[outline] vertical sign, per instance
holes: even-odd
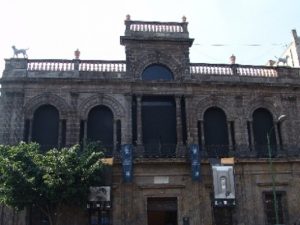
[[[190,149],[191,168],[192,172],[192,180],[197,181],[201,181],[201,174],[200,159],[199,146],[195,144],[191,144],[189,149]]]
[[[123,178],[124,182],[131,182],[132,180],[133,175],[132,173],[133,171],[132,166],[133,162],[132,157],[133,159],[132,155],[133,151],[132,150],[132,145],[128,144],[124,144],[126,145],[122,145],[121,154],[122,161],[123,173]]]

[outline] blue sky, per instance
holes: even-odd
[[[285,48],[292,40],[291,30],[296,28],[300,37],[300,0],[294,0],[206,0],[115,0],[106,1],[92,0],[0,0],[0,71],[4,68],[4,58],[10,58],[13,54],[11,46],[15,45],[19,48],[29,48],[28,53],[30,59],[45,59],[49,58],[62,59],[74,59],[74,49],[80,48],[81,54],[81,59],[100,59],[107,60],[112,59],[125,60],[124,47],[120,45],[119,37],[125,33],[124,21],[126,14],[130,14],[133,20],[166,21],[181,21],[182,16],[185,15],[189,24],[190,37],[196,39],[190,51],[191,62],[220,63],[228,63],[230,54],[235,54],[237,58],[237,63],[246,64],[264,65],[268,59],[275,59],[275,56],[279,57]],[[213,46],[217,44],[222,46]]]

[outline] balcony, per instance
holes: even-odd
[[[257,150],[245,145],[235,146],[234,148],[229,146],[207,146],[199,149],[201,159],[216,158],[220,158],[233,157],[239,159],[265,159],[269,158],[268,151],[268,146],[257,146]],[[190,158],[188,147],[184,146],[177,148],[175,144],[166,144],[159,146],[152,144],[148,144],[143,146],[134,146],[134,158],[138,159],[155,159],[162,158],[160,159],[177,158]],[[300,146],[294,146],[290,145],[280,147],[270,146],[274,153],[272,155],[273,158],[283,159],[294,158],[300,157]],[[178,154],[178,149],[183,150],[183,154]],[[117,155],[114,157],[119,158],[119,151],[117,151]]]

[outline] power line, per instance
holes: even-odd
[[[200,46],[207,47],[205,46],[220,47],[239,47],[243,46],[250,47],[261,47],[274,46],[285,47],[288,45],[285,43],[278,43],[264,44],[254,43],[238,44],[228,44],[216,43],[206,44],[198,43],[194,43],[193,46]]]

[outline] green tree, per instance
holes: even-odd
[[[29,144],[21,143],[15,146],[8,146],[0,145],[0,202],[21,211],[26,207],[30,206],[34,206],[40,209],[48,218],[51,225],[57,225],[62,211],[62,207],[68,205],[83,205],[87,200],[90,186],[96,186],[100,184],[102,178],[101,173],[104,166],[102,162],[103,152],[95,150],[95,145],[90,145],[82,151],[78,145],[60,150],[54,149],[50,150],[44,153],[41,152],[38,144],[32,143]]]

